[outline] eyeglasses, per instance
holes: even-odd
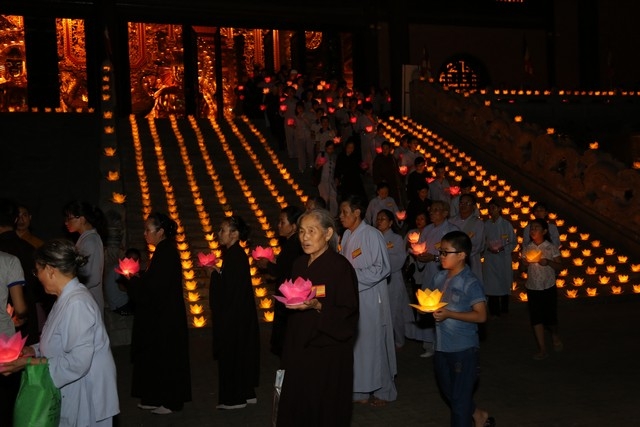
[[[440,250],[439,253],[441,257],[445,257],[450,254],[452,254],[461,253],[465,251],[448,251]]]

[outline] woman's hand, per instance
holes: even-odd
[[[316,298],[315,298],[308,301],[304,301],[304,302],[300,304],[290,305],[286,305],[287,308],[290,309],[303,311],[311,309],[316,309],[314,310],[320,311],[322,307],[322,305],[320,301]]]
[[[449,318],[450,311],[446,309],[442,308],[437,310],[433,313],[433,314],[435,321],[438,322],[442,321],[448,318]]]
[[[24,356],[25,357],[20,357],[12,362],[0,363],[0,374],[7,376],[19,371],[23,369],[27,365],[27,361],[30,357]]]

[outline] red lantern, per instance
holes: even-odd
[[[292,127],[295,126],[295,119],[293,118],[288,118],[287,121],[287,125]]]
[[[403,166],[399,166],[399,173],[402,175],[406,175],[408,171],[408,166],[404,165]]]
[[[331,97],[327,97],[326,100],[327,103],[329,104],[333,103],[333,98]]]
[[[335,107],[331,106],[328,107],[328,112],[329,114],[333,114],[335,111]]]
[[[350,118],[350,123],[355,124],[357,121],[357,117],[353,116],[351,117]]]
[[[282,112],[286,112],[287,110],[287,105],[285,104],[281,104],[280,107],[280,111]]]
[[[371,125],[369,125],[365,127],[365,129],[367,133],[371,133],[373,130],[373,126]]]

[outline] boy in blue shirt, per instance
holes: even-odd
[[[446,234],[440,242],[439,259],[443,270],[435,275],[429,288],[433,290],[438,289],[442,294],[441,302],[447,302],[446,306],[439,309],[433,313],[436,324],[436,349],[434,358],[435,374],[440,388],[451,410],[451,427],[490,427],[495,425],[495,420],[484,410],[477,408],[473,400],[473,393],[477,378],[479,359],[479,341],[477,324],[485,322],[487,317],[486,300],[482,283],[472,272],[468,264],[472,243],[467,234],[461,231],[453,231]]]

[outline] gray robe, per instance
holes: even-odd
[[[380,232],[363,221],[353,232],[346,230],[342,239],[341,252],[349,261],[356,271],[358,282],[360,312],[357,336],[354,349],[354,393],[368,393],[384,387],[393,382],[397,370],[390,305],[386,278],[390,273],[390,263],[385,242]],[[395,400],[395,396],[391,396],[388,400]]]

